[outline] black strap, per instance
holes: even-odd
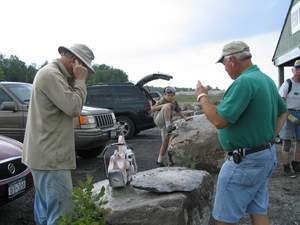
[[[254,153],[270,148],[275,142],[275,140],[271,140],[271,141],[265,144],[260,145],[252,148],[241,148],[236,150],[239,150],[242,156],[243,156]],[[234,152],[234,151],[231,151],[227,153],[229,154],[227,155],[232,156]]]
[[[287,79],[286,82],[287,80],[289,87],[288,85],[288,89],[287,96],[289,94],[292,88],[292,83],[291,79]]]

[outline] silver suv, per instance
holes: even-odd
[[[82,157],[92,157],[96,156],[101,152],[107,141],[111,139],[112,136],[115,136],[117,126],[115,116],[111,110],[102,108],[97,108],[84,106],[79,118],[74,118],[75,140],[75,145],[77,154]],[[16,82],[2,82],[0,84],[0,134],[7,136],[22,142],[24,137],[27,117],[28,107],[32,89],[32,84]]]

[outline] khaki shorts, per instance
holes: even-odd
[[[163,110],[161,110],[159,111],[154,113],[153,120],[154,118],[154,124],[155,122],[156,126],[160,128],[160,129],[165,128],[165,120]]]
[[[164,139],[167,135],[167,133],[165,123],[164,114],[162,110],[157,112],[156,112],[153,117],[154,121],[154,122],[159,129],[160,127],[161,133],[162,142]]]
[[[159,129],[160,127],[161,132],[162,142],[167,135],[168,135],[168,133],[166,129],[165,120],[163,110],[161,110],[159,111],[154,113],[153,117],[154,121],[154,122]],[[170,117],[173,118],[176,113],[174,112],[172,112],[172,116]],[[174,121],[171,119],[171,123],[172,122]]]

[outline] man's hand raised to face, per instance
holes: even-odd
[[[88,75],[88,69],[83,65],[76,59],[75,60],[73,64],[73,73],[76,80],[86,80]]]

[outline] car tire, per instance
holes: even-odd
[[[135,126],[133,122],[129,117],[125,116],[121,116],[117,117],[117,120],[122,127],[124,131],[124,133],[125,139],[129,139],[133,137],[135,134]]]
[[[98,147],[100,148],[88,149],[80,150],[76,150],[77,155],[81,157],[82,158],[92,158],[96,157],[103,151],[104,147],[102,146]]]

